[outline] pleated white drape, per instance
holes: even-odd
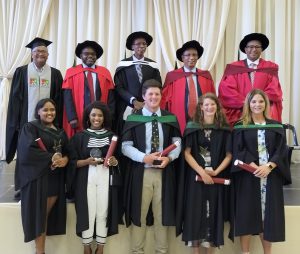
[[[204,48],[204,53],[198,63],[198,67],[211,70],[217,88],[225,67],[227,63],[237,60],[239,43],[243,36],[252,32],[263,32],[270,38],[270,45],[263,54],[264,58],[276,62],[279,66],[279,75],[284,95],[284,102],[283,121],[294,124],[300,134],[299,93],[300,74],[299,69],[300,54],[298,45],[300,40],[300,1],[293,0],[147,0],[0,0],[0,109],[0,159],[5,159],[5,137],[6,115],[11,78],[16,67],[26,64],[30,59],[30,51],[23,48],[34,36],[41,36],[54,42],[49,47],[49,64],[61,70],[62,74],[72,65],[80,63],[80,59],[76,58],[74,53],[77,43],[86,40],[96,40],[104,49],[104,55],[98,60],[98,64],[105,66],[114,74],[117,63],[126,56],[132,53],[125,48],[126,38],[132,31],[144,30],[153,36],[153,42],[147,50],[146,55],[157,61],[164,79],[166,72],[173,69],[176,61],[181,64],[176,58],[175,52],[185,42],[193,39],[198,40]],[[245,56],[240,54],[241,59]]]

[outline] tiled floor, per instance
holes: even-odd
[[[0,203],[16,202],[14,199],[15,190],[14,192],[14,173],[15,161],[8,165],[8,164],[0,160]],[[284,187],[285,205],[296,206],[300,206],[300,164],[292,164],[291,168],[292,174],[292,179],[293,183]]]

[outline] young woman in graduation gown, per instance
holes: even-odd
[[[179,188],[185,192],[181,195],[184,198],[178,203],[181,204],[180,214],[181,219],[177,220],[177,234],[182,230],[182,238],[188,246],[193,247],[193,254],[206,253],[213,253],[214,247],[218,247],[224,244],[223,234],[224,222],[228,216],[228,205],[229,187],[221,184],[214,184],[213,177],[229,178],[229,169],[227,168],[231,161],[231,132],[229,127],[222,112],[220,104],[215,94],[210,93],[200,96],[193,121],[188,122],[184,134],[184,147],[185,163],[184,167],[185,176],[180,178],[186,182],[180,184]],[[197,175],[202,178],[202,182],[194,181]],[[202,253],[200,250],[200,246],[207,247]]]
[[[240,236],[242,253],[249,253],[251,235],[260,235],[263,248],[265,254],[271,253],[271,242],[285,241],[285,224],[284,213],[283,184],[291,183],[291,179],[287,156],[288,150],[286,143],[285,132],[283,127],[279,122],[272,120],[268,117],[269,107],[269,101],[265,93],[258,89],[253,89],[247,96],[245,101],[241,120],[235,124],[233,135],[233,156],[234,160],[238,159],[254,167],[256,170],[253,174],[243,170],[236,166],[232,166],[232,173],[234,181],[234,222],[232,230],[235,236]]]
[[[77,216],[76,231],[77,235],[81,237],[84,247],[84,254],[88,254],[92,253],[91,245],[94,237],[96,238],[97,248],[94,254],[102,254],[107,236],[118,233],[119,212],[118,199],[118,184],[112,182],[112,179],[116,180],[116,173],[118,161],[113,155],[108,160],[109,167],[103,166],[103,159],[105,158],[112,140],[113,134],[110,130],[111,126],[110,114],[106,105],[99,101],[95,101],[86,107],[83,114],[83,122],[84,130],[75,134],[71,141],[76,151],[75,154],[77,165],[74,172],[73,188],[75,200],[75,207]]]
[[[56,235],[65,234],[66,230],[66,212],[65,189],[65,167],[68,162],[68,156],[70,149],[67,136],[63,130],[57,128],[54,124],[54,120],[56,115],[55,104],[53,100],[47,98],[39,101],[36,106],[35,111],[35,116],[37,120],[27,123],[23,127],[19,139],[17,152],[18,154],[16,165],[16,189],[21,189],[21,211],[24,234],[24,242],[35,240],[37,254],[45,253],[45,245],[46,235]]]

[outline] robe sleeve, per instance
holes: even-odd
[[[233,135],[233,162],[236,160],[240,160],[244,162],[245,163],[250,164],[251,162],[255,162],[257,161],[257,157],[256,155],[251,153],[247,147],[245,139],[247,138],[243,130],[234,130]],[[239,167],[235,166],[232,167],[232,172],[236,172],[241,170]]]
[[[128,88],[126,76],[125,72],[125,68],[123,68],[123,69],[117,72],[116,73],[114,77],[115,88],[121,98],[129,105],[130,103],[130,98],[133,97],[134,97],[130,92],[129,94]]]
[[[6,133],[6,160],[9,164],[14,158],[17,147],[18,136],[19,136],[21,116],[22,112],[24,88],[25,84],[24,83],[24,77],[23,72],[21,68],[17,68],[14,74],[11,85],[11,89],[9,99],[7,116]]]
[[[38,136],[38,132],[36,128],[31,124],[27,122],[22,129],[19,139],[17,152],[18,152],[17,164],[18,166],[18,173],[16,177],[18,178],[18,183],[20,183],[20,188],[24,186],[28,183],[34,180],[47,173],[48,170],[52,162],[51,159],[53,154],[47,151],[42,150],[38,145],[38,144],[35,140],[38,138],[43,138]]]

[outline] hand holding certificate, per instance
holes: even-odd
[[[104,166],[107,167],[108,165],[108,161],[111,156],[113,156],[115,149],[116,149],[118,137],[114,135],[111,140],[111,144],[110,145],[104,161]]]
[[[213,182],[216,184],[230,185],[230,179],[220,178],[216,177],[212,177]],[[201,176],[197,175],[196,176],[195,180],[201,182],[203,182],[203,178],[202,180]]]
[[[254,173],[256,170],[257,169],[252,166],[243,162],[244,161],[236,160],[235,159],[234,165],[237,166],[242,169],[247,171],[251,173]]]
[[[180,145],[180,141],[176,140],[178,141],[176,141],[172,144],[166,148],[161,152],[159,157],[166,157],[169,153],[175,149]],[[158,159],[159,160],[154,160],[153,165],[160,165],[161,163],[162,162]]]

